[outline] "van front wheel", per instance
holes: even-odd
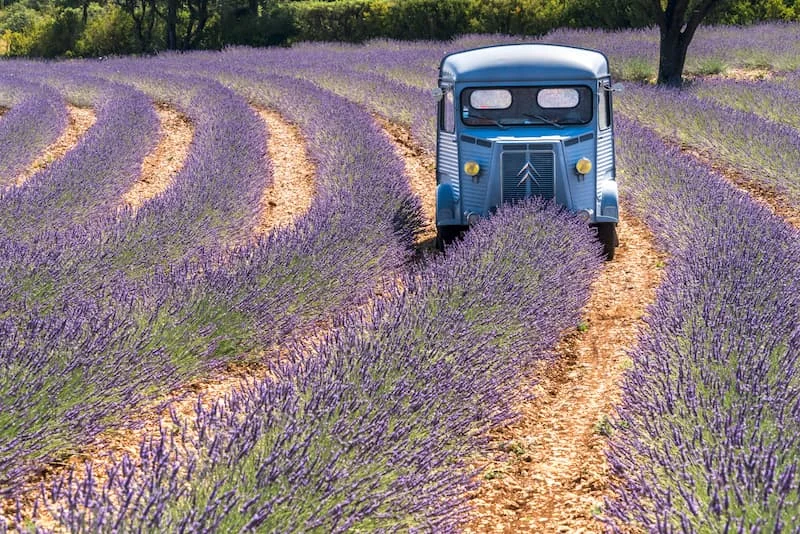
[[[597,233],[597,238],[603,246],[603,250],[606,260],[613,260],[615,253],[615,248],[619,245],[616,227],[616,223],[599,223],[596,225]]]
[[[461,226],[437,226],[436,247],[439,251],[443,251],[446,245],[450,244],[458,237],[463,229]]]

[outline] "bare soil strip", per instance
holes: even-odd
[[[272,169],[273,185],[265,190],[261,203],[262,217],[256,230],[256,234],[263,234],[276,227],[290,225],[297,216],[307,212],[314,198],[316,167],[309,159],[306,149],[306,143],[298,127],[287,121],[278,112],[267,109],[259,109],[258,113],[265,122],[268,130],[268,156]]]
[[[92,109],[79,107],[68,105],[68,112],[69,114],[67,127],[58,139],[49,147],[22,173],[16,178],[15,185],[20,186],[36,173],[46,168],[53,162],[63,157],[70,149],[74,147],[89,128],[95,123],[96,119],[95,113]]]
[[[604,527],[592,516],[599,511],[608,490],[609,472],[605,455],[604,425],[620,398],[620,386],[624,369],[631,363],[626,352],[634,346],[648,305],[654,301],[656,288],[660,282],[665,256],[654,248],[652,236],[644,224],[625,212],[618,227],[620,244],[614,260],[606,264],[599,277],[594,283],[590,300],[585,309],[582,328],[565,336],[558,348],[559,357],[554,364],[543,366],[542,379],[533,386],[536,398],[517,407],[522,418],[491,436],[492,453],[474,464],[480,471],[480,486],[470,497],[474,508],[472,521],[464,526],[464,532],[477,534],[491,532],[517,533],[604,532]]]
[[[753,200],[769,209],[771,212],[796,228],[800,229],[800,209],[778,193],[762,184],[755,179],[740,171],[716,160],[707,152],[685,144],[680,144],[681,150],[689,154],[710,167],[729,182],[731,186],[749,195]]]
[[[194,127],[189,118],[166,104],[158,103],[155,108],[160,120],[160,138],[158,144],[144,159],[139,180],[133,186],[123,197],[122,202],[132,208],[136,209],[149,200],[164,192],[170,185],[174,177],[183,166],[188,155],[194,135]]]
[[[417,237],[417,244],[432,243],[436,233],[435,222],[436,196],[435,157],[424,150],[412,137],[407,129],[403,127],[388,121],[380,116],[374,115],[375,120],[387,134],[395,147],[395,151],[405,164],[405,173],[413,193],[421,199],[424,219],[425,223],[421,232]]]

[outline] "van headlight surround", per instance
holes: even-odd
[[[587,157],[581,157],[576,163],[575,168],[578,173],[582,175],[588,174],[592,169],[592,163]]]
[[[480,164],[475,161],[470,160],[464,163],[463,169],[465,173],[470,176],[476,176],[480,171]]]

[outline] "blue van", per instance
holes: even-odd
[[[513,44],[487,47],[453,53],[444,57],[440,66],[438,96],[436,223],[437,227],[437,245],[441,248],[481,218],[490,215],[502,204],[536,196],[550,199],[576,213],[596,229],[607,258],[612,259],[618,242],[616,228],[619,215],[613,139],[612,92],[622,89],[619,85],[612,86],[606,56],[594,50],[550,44]]]

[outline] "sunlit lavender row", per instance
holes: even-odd
[[[190,262],[179,261],[154,270],[153,265],[162,262],[196,230],[175,225],[180,209],[146,235],[137,224],[148,211],[166,210],[180,202],[168,194],[137,213],[133,219],[101,219],[107,226],[48,240],[26,249],[10,243],[18,271],[8,270],[28,282],[21,287],[11,275],[0,286],[6,307],[16,294],[26,314],[6,312],[7,342],[0,357],[6,365],[2,380],[4,411],[15,424],[3,427],[3,478],[12,483],[58,450],[87,440],[140,400],[170,389],[181,380],[262,347],[266,348],[293,329],[312,324],[364,296],[388,271],[404,262],[418,216],[419,205],[401,179],[402,169],[369,117],[358,108],[317,89],[274,80],[279,94],[288,93],[285,101],[319,148],[320,194],[310,212],[293,226],[229,251],[209,249]],[[62,304],[51,293],[47,310],[31,305],[24,292],[56,284],[68,298]],[[136,233],[155,250],[142,251],[155,258],[150,266],[126,243],[137,244]],[[237,116],[229,107],[219,107],[217,113],[228,114],[234,143]],[[224,149],[224,139],[212,136],[206,141]],[[350,131],[361,117],[361,136]],[[332,139],[341,139],[336,152],[329,149]],[[210,133],[222,134],[219,118]],[[222,182],[217,195],[231,196]],[[20,374],[24,369],[38,369],[34,375]],[[313,120],[321,115],[330,119],[321,124]],[[53,407],[47,408],[52,398],[62,399]],[[203,207],[187,202],[186,210]],[[76,317],[64,326],[62,317]],[[213,156],[216,148],[209,146],[206,154]]]
[[[616,481],[607,514],[619,532],[634,527],[661,532],[794,532],[798,528],[800,499],[798,461],[800,457],[799,388],[800,322],[800,244],[797,231],[730,185],[707,166],[663,142],[656,133],[632,122],[619,120],[619,164],[635,210],[644,217],[670,256],[665,278],[647,318],[647,328],[632,355],[633,367],[624,378],[624,396],[614,428],[610,458]]]
[[[797,130],[800,137],[800,88],[794,89],[769,80],[750,81],[742,80],[714,79],[694,83],[691,88],[692,93],[704,99],[712,100],[722,105],[745,112],[752,112],[774,122],[790,126]]]
[[[210,409],[198,408],[196,422],[181,425],[142,446],[141,455],[112,465],[101,483],[81,472],[80,482],[59,482],[45,491],[49,510],[71,532],[162,531],[178,532],[239,531],[278,532],[408,530],[451,532],[466,519],[466,490],[473,486],[467,460],[484,439],[485,430],[513,418],[512,406],[526,393],[519,387],[549,352],[564,330],[575,325],[600,262],[599,251],[587,227],[555,207],[536,202],[509,209],[477,227],[461,243],[401,284],[406,288],[374,302],[370,310],[350,315],[309,354],[297,353],[295,363],[275,369],[273,380],[253,384]]]
[[[9,108],[0,121],[0,190],[15,185],[19,175],[23,173],[46,148],[54,143],[67,126],[68,115],[65,103],[57,92],[42,85],[29,83],[10,76],[0,76],[0,106]]]
[[[148,98],[143,94],[128,87],[90,79],[77,79],[75,85],[92,85],[98,88],[98,97],[93,101],[98,120],[68,154],[33,176],[21,186],[0,193],[0,238],[29,243],[37,239],[42,232],[61,231],[83,226],[108,213],[113,213],[122,196],[139,177],[142,161],[157,139],[158,119]]]
[[[797,129],[787,125],[774,122],[752,111],[743,111],[721,104],[710,98],[700,98],[691,91],[670,89],[663,89],[631,84],[626,90],[625,96],[616,101],[616,110],[628,117],[655,129],[673,142],[685,145],[692,149],[700,151],[705,157],[744,173],[749,179],[765,188],[786,196],[788,200],[795,202],[800,200],[800,182],[790,170],[800,158],[800,136]]]

